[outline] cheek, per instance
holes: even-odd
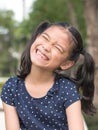
[[[36,50],[36,47],[40,46],[42,44],[42,40],[38,38],[32,43],[30,51],[31,50],[32,52],[35,48]]]
[[[31,45],[30,52],[30,57],[31,59],[34,54],[36,50],[36,48],[35,50],[36,46],[35,42]]]
[[[57,54],[56,53],[53,57],[52,55],[52,61],[51,61],[54,67],[55,65],[57,69],[63,62],[64,62],[65,58]]]
[[[35,49],[38,44],[38,41],[36,39],[32,44],[30,49],[30,53],[31,52]]]
[[[64,53],[61,53],[57,51],[55,49],[52,51],[52,55],[53,59],[57,60],[55,61],[60,61],[61,62],[67,59],[68,59],[69,55],[68,52]]]
[[[34,45],[32,43],[30,50],[30,56],[31,54],[34,49]]]

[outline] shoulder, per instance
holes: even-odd
[[[8,79],[3,86],[3,89],[12,89],[12,90],[16,88],[18,82],[19,82],[23,79],[21,79],[17,77],[12,77],[8,78]]]
[[[16,83],[20,83],[18,82],[22,80],[17,77],[10,77],[5,83],[3,87],[2,86],[1,97],[2,101],[10,105],[15,106],[15,96],[18,89],[20,90],[18,86],[21,86]]]
[[[74,82],[68,78],[61,76],[58,78],[59,86],[60,90],[59,88],[60,92],[59,90],[60,94],[64,100],[64,104],[65,108],[66,108],[73,103],[79,100],[80,100],[80,95],[77,89],[77,87],[75,83],[76,82]]]
[[[73,89],[77,89],[77,86],[74,81],[73,81],[67,77],[62,76],[58,76],[58,78],[57,79],[60,85],[61,86],[65,89],[70,89],[68,88]]]
[[[18,77],[14,76],[16,77],[13,76],[9,78],[8,78],[6,82],[6,83],[10,83],[15,82],[18,80]]]
[[[74,96],[75,98],[75,96],[78,97],[80,96],[78,95],[80,95],[78,91],[77,86],[75,83],[75,82],[68,78],[63,76],[60,76],[58,79],[59,89],[60,87],[59,91],[60,89],[60,93],[62,93],[64,97],[65,95],[68,99],[70,96],[70,98]]]
[[[9,78],[8,79],[5,83],[5,84],[9,84],[16,83],[20,80],[21,80],[21,79],[15,76],[14,78],[14,76]]]

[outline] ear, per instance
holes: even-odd
[[[63,62],[60,66],[60,67],[62,70],[66,70],[70,68],[74,65],[75,62],[70,60]]]

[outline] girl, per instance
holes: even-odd
[[[24,130],[84,130],[83,121],[81,111],[81,107],[84,112],[90,114],[94,114],[94,107],[92,102],[94,94],[94,62],[91,56],[84,50],[83,46],[83,42],[80,34],[74,27],[67,23],[58,23],[42,22],[36,30],[33,35],[30,42],[27,46],[22,55],[20,67],[18,72],[17,77],[13,77],[9,79],[6,83],[3,88],[1,97],[3,104],[5,115],[6,129],[9,130]],[[79,67],[74,78],[75,79],[66,77],[58,73],[61,71],[66,70],[72,67],[76,63],[79,58],[80,54],[84,56],[84,62]],[[78,92],[80,89],[81,97]]]

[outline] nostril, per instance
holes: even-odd
[[[43,45],[42,48],[46,51],[50,51],[50,47],[51,48],[49,45]]]

